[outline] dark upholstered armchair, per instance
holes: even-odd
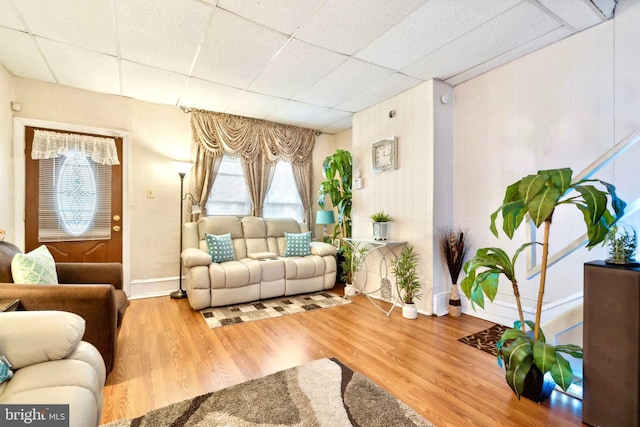
[[[20,308],[29,311],[54,310],[71,312],[79,315],[87,322],[83,340],[93,344],[100,352],[104,360],[107,374],[111,371],[115,362],[117,336],[126,309],[129,303],[126,295],[123,290],[122,275],[122,265],[118,263],[55,263],[59,284],[48,285],[14,284],[11,272],[11,261],[16,253],[20,253],[19,248],[10,243],[0,241],[0,299],[15,298],[20,299]]]

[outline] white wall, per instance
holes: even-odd
[[[0,229],[4,229],[7,233],[6,238],[7,241],[12,241],[14,236],[12,227],[13,221],[13,209],[11,208],[13,197],[13,185],[12,170],[9,166],[12,158],[12,113],[10,105],[14,95],[14,88],[13,77],[0,65],[0,174],[0,195],[2,196],[0,212]]]
[[[190,160],[191,140],[190,116],[178,108],[153,104],[122,97],[97,93],[64,86],[8,76],[0,69],[0,135],[7,135],[0,144],[0,154],[7,152],[12,148],[11,114],[3,114],[11,99],[22,103],[22,110],[14,116],[66,124],[124,131],[130,135],[128,150],[129,160],[125,173],[129,175],[128,198],[125,202],[129,214],[130,252],[131,295],[138,296],[159,294],[176,289],[179,270],[179,251],[180,179],[171,164],[173,160]],[[3,194],[13,194],[13,178],[16,173],[9,155],[0,155],[0,189]],[[6,228],[11,238],[13,231],[12,214],[16,200],[25,196],[16,193],[16,199],[8,197],[0,212],[0,228]],[[323,159],[333,151],[333,135],[322,135],[317,141],[313,159]],[[147,188],[154,188],[155,198],[147,198]],[[185,192],[188,191],[188,175],[185,181]],[[314,178],[319,173],[316,167]]]
[[[363,189],[353,191],[353,237],[372,237],[372,227],[369,218],[374,212],[383,210],[392,216],[390,240],[404,240],[415,247],[420,259],[419,274],[422,284],[422,299],[415,303],[420,311],[430,315],[434,311],[432,296],[445,294],[449,283],[445,280],[438,247],[435,241],[437,228],[446,225],[450,226],[453,216],[452,190],[453,148],[453,103],[452,88],[439,82],[430,81],[354,115],[352,145],[356,174],[362,175]],[[392,137],[398,137],[398,169],[374,174],[372,170],[371,145],[375,142]],[[378,259],[368,261],[368,284],[379,284]],[[446,93],[450,100],[447,104],[441,103],[439,98]],[[391,110],[396,112],[395,118],[388,117]]]
[[[477,247],[498,245],[513,252],[526,238],[523,226],[511,242],[504,236],[497,241],[489,231],[490,214],[501,204],[506,186],[526,175],[541,169],[571,167],[576,175],[640,125],[640,53],[636,45],[640,37],[640,2],[625,0],[618,3],[615,19],[583,32],[455,87],[456,166],[455,171],[456,221],[468,227],[474,254]],[[583,288],[582,273],[584,261],[604,259],[606,252],[600,248],[589,252],[585,249],[573,253],[549,270],[544,302],[543,323],[580,302]],[[594,175],[617,186],[619,196],[628,201],[640,197],[640,183],[636,172],[640,158],[640,142]],[[551,232],[550,249],[552,253],[585,232],[581,214],[574,208],[559,209],[555,214]],[[474,313],[465,301],[464,312],[509,324],[516,318],[510,284],[502,283],[496,304],[488,304],[485,309]],[[536,299],[538,276],[527,281],[524,255],[520,261],[518,272],[523,303],[531,311]],[[640,216],[636,214],[629,218],[630,222],[640,225]]]

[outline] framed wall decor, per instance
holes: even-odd
[[[373,172],[375,173],[397,169],[398,164],[397,161],[397,137],[382,140],[372,144],[372,158]]]

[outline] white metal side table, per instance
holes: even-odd
[[[379,240],[363,237],[353,237],[342,239],[350,246],[353,251],[357,251],[363,248],[367,249],[363,256],[364,260],[364,280],[358,280],[359,277],[354,278],[353,285],[356,291],[356,295],[361,294],[365,295],[373,305],[389,317],[399,300],[402,306],[399,289],[396,281],[394,281],[395,287],[395,299],[392,294],[390,297],[392,306],[386,311],[372,296],[383,291],[385,285],[389,286],[390,282],[388,278],[391,268],[389,264],[397,259],[398,253],[404,249],[408,243],[407,241]],[[377,252],[381,256],[379,268],[380,278],[380,285],[375,289],[371,290],[367,290],[367,283],[368,277],[366,265],[366,259],[372,254]],[[384,298],[379,298],[384,301]]]

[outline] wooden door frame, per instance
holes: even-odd
[[[121,137],[123,142],[123,155],[121,160],[122,168],[122,204],[123,228],[122,255],[124,291],[131,296],[130,279],[130,226],[131,222],[129,209],[130,203],[129,165],[130,153],[130,133],[122,130],[92,127],[20,117],[13,117],[13,141],[14,213],[14,243],[23,250],[25,246],[25,200],[23,196],[26,188],[25,165],[26,160],[25,145],[25,130],[26,126],[45,128],[56,130],[78,132],[106,136]]]

